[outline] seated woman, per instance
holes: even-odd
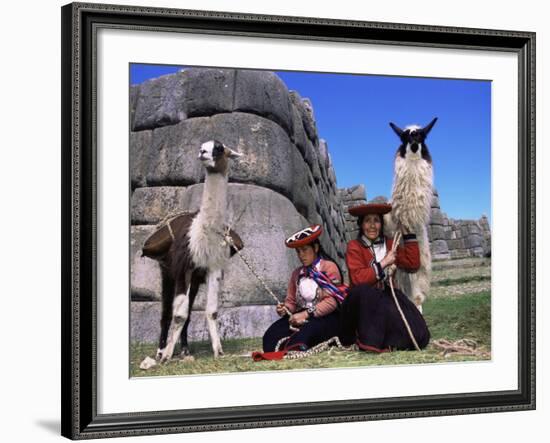
[[[339,334],[339,314],[337,309],[343,298],[341,283],[341,273],[338,266],[322,250],[319,240],[322,230],[321,225],[313,225],[294,234],[286,240],[286,246],[295,249],[302,266],[294,270],[289,280],[286,298],[283,303],[277,304],[276,311],[282,318],[273,323],[267,330],[263,337],[263,352],[273,352],[279,342],[287,336],[288,339],[279,344],[279,349],[304,351]],[[286,312],[285,307],[291,314],[290,318]]]
[[[416,349],[394,302],[386,273],[388,267],[394,264],[400,269],[410,273],[416,272],[420,265],[420,255],[416,235],[411,233],[403,235],[404,245],[398,247],[395,252],[392,251],[393,241],[383,235],[383,214],[391,212],[391,205],[386,203],[373,203],[349,208],[349,214],[359,217],[357,222],[360,228],[358,238],[349,242],[346,254],[346,261],[349,271],[351,288],[342,306],[340,339],[345,346],[355,342],[361,350],[375,352],[384,352],[394,349]],[[429,342],[430,334],[422,314],[403,292],[398,289],[392,281],[398,301],[420,348],[424,348]]]

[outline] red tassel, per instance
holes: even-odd
[[[263,353],[258,351],[252,353],[252,359],[257,362],[259,361],[266,360],[282,360],[287,353],[289,351],[285,350],[283,351],[271,352],[267,352]]]
[[[280,351],[268,352],[261,352],[257,351],[252,353],[252,359],[257,362],[264,360],[282,360],[289,351],[301,349],[300,348],[304,343],[296,343],[291,346]]]

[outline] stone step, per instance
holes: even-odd
[[[275,305],[253,305],[239,307],[220,309],[218,313],[218,329],[221,339],[236,338],[261,337],[270,325],[279,318],[275,310]],[[161,302],[131,302],[130,337],[131,342],[157,343],[160,333]],[[188,340],[193,341],[200,341],[209,340],[205,314],[203,310],[192,311]]]

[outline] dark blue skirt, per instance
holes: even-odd
[[[364,284],[352,288],[342,304],[340,322],[340,341],[346,346],[355,343],[364,351],[383,352],[390,350],[414,350],[415,348],[397,308],[389,287],[383,290]],[[408,322],[416,341],[421,349],[426,347],[429,342],[430,334],[426,323],[422,315],[415,305],[400,290],[396,289],[395,293],[404,314]]]
[[[288,316],[284,316],[275,322],[268,328],[263,337],[263,348],[264,352],[270,352],[274,351],[278,341],[285,337],[290,337],[287,341],[283,343],[280,349],[291,349],[304,351],[337,335],[339,330],[339,314],[337,310],[325,316],[309,319],[307,323],[300,327],[298,331],[292,331],[289,327]]]

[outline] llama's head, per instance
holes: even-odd
[[[416,125],[408,126],[403,130],[394,124],[390,122],[391,127],[401,140],[401,144],[398,149],[396,155],[405,159],[418,160],[423,159],[430,163],[432,162],[431,156],[425,141],[430,131],[436,122],[437,120],[437,116],[424,128]]]
[[[199,159],[208,172],[215,172],[224,174],[227,173],[229,163],[229,159],[235,159],[241,157],[243,154],[237,152],[224,145],[224,144],[216,140],[211,140],[202,144],[199,151]]]

